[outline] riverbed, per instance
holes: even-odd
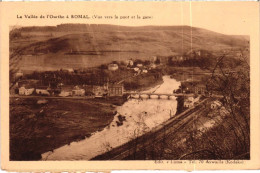
[[[166,121],[173,116],[174,116],[177,110],[177,103],[176,98],[171,98],[170,100],[166,99],[131,99],[126,102],[121,106],[117,106],[117,113],[114,117],[113,121],[106,127],[102,131],[93,133],[91,136],[85,139],[78,142],[73,142],[68,145],[63,146],[52,151],[42,154],[42,160],[89,160],[96,156],[104,153],[129,141],[149,131],[160,124]],[[168,76],[164,76],[162,84],[150,89],[144,92],[171,94],[174,90],[179,88],[180,82],[173,79]]]

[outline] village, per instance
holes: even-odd
[[[22,97],[30,96],[37,97],[42,97],[46,98],[50,97],[59,98],[72,98],[91,99],[98,98],[121,97],[125,96],[129,98],[129,93],[138,92],[142,91],[142,84],[138,81],[145,81],[146,77],[149,83],[145,83],[148,87],[154,83],[156,84],[156,80],[160,81],[163,74],[162,70],[172,65],[179,65],[179,63],[188,63],[195,60],[205,59],[204,57],[210,56],[209,52],[197,51],[189,52],[184,56],[176,55],[178,56],[166,57],[154,56],[147,60],[131,59],[119,62],[115,61],[109,64],[104,64],[97,68],[89,70],[76,69],[70,68],[57,70],[57,72],[48,72],[38,73],[38,75],[24,74],[21,70],[15,74],[15,82],[10,90],[11,96]],[[205,82],[187,77],[186,79],[182,80],[179,89],[171,91],[174,96],[183,96],[184,99],[182,104],[184,109],[191,108],[199,102],[201,97],[209,96],[211,93],[208,92]],[[218,107],[222,105],[219,101],[213,105]],[[135,98],[145,98],[148,96],[142,95]],[[174,77],[174,73],[170,77]],[[65,80],[69,78],[72,80]],[[154,78],[148,78],[152,76]]]
[[[52,72],[38,72],[38,76],[31,74],[25,74],[21,70],[15,73],[10,93],[12,95],[17,95],[27,96],[31,95],[50,96],[58,96],[62,97],[77,96],[83,97],[84,96],[94,97],[117,96],[123,96],[125,90],[136,90],[136,88],[131,88],[134,83],[126,84],[127,79],[133,79],[142,76],[143,80],[148,74],[152,74],[158,78],[163,75],[162,69],[164,69],[166,65],[170,64],[183,63],[190,61],[201,56],[201,51],[196,51],[187,56],[180,56],[164,57],[154,56],[147,60],[131,59],[119,62],[115,61],[109,64],[104,64],[99,67],[99,72],[95,69],[86,70],[69,68],[59,70]],[[192,88],[186,87],[185,88],[181,87],[179,91],[174,91],[174,93],[187,93],[194,92],[197,94],[205,94],[206,86],[201,84],[198,86],[193,86]],[[66,78],[77,78],[79,77],[83,79],[75,82],[72,80],[65,82]],[[130,87],[125,86],[130,84]]]

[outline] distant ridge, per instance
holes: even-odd
[[[210,31],[208,30],[196,27],[186,26],[188,25],[168,26],[158,26],[154,25],[140,26],[124,26],[120,25],[102,24],[80,24],[68,23],[66,24],[62,24],[55,26],[29,26],[21,27],[23,26],[13,27],[15,29],[13,30],[27,32],[35,31],[33,32],[42,31],[50,31],[61,32],[68,31],[66,32],[77,31],[86,31],[84,32],[93,31],[94,29],[95,32],[102,31],[152,31],[159,30],[157,31],[164,30],[178,30],[180,31],[185,30],[183,31],[190,30],[201,30]],[[239,35],[232,35],[235,36],[241,36]],[[248,36],[244,35],[242,35],[246,37]],[[211,31],[209,32],[213,32],[215,31]]]
[[[42,26],[22,27],[13,29],[9,34],[17,33],[13,40],[11,38],[10,42],[11,50],[15,50],[19,47],[19,54],[24,55],[43,54],[40,56],[44,56],[44,62],[50,62],[43,65],[48,66],[54,59],[65,58],[72,58],[69,64],[73,62],[76,56],[93,62],[99,57],[99,64],[103,58],[105,63],[114,60],[121,60],[130,58],[137,59],[144,59],[153,56],[168,56],[184,54],[192,50],[205,50],[211,52],[222,52],[225,50],[239,50],[249,48],[249,36],[226,35],[200,28],[187,26],[137,26],[139,27],[100,24],[62,24],[55,26]],[[60,65],[62,66],[63,61],[59,61]],[[18,43],[20,39],[22,42]]]

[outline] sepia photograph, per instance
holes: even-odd
[[[152,26],[134,27],[114,25],[62,24],[55,26],[45,26],[21,27],[11,28],[9,37],[10,41],[10,160],[162,160],[166,160],[243,159],[250,159],[250,59],[249,52],[250,38],[245,35],[226,35],[201,28],[186,26]]]
[[[155,165],[172,164],[193,164],[204,159],[207,164],[231,164],[241,165],[256,158],[252,145],[252,133],[258,133],[252,127],[252,123],[259,123],[257,108],[252,114],[252,107],[257,104],[256,93],[252,95],[252,82],[256,82],[252,76],[256,64],[252,63],[257,56],[252,57],[255,47],[255,37],[252,37],[252,30],[248,25],[253,22],[248,18],[254,15],[253,3],[237,3],[231,11],[231,5],[223,3],[188,3],[182,2],[168,3],[145,4],[134,10],[136,3],[129,3],[129,10],[123,11],[127,5],[122,3],[107,3],[108,11],[102,11],[103,6],[91,3],[98,11],[83,13],[84,9],[91,9],[91,6],[85,8],[75,4],[73,10],[65,13],[59,10],[55,13],[43,6],[42,12],[28,12],[19,11],[13,14],[13,21],[6,26],[8,37],[6,68],[9,93],[6,93],[9,100],[6,104],[9,108],[7,118],[8,126],[8,161],[36,161],[47,164],[51,161],[89,161],[97,163],[104,161],[120,161],[126,164],[132,161],[149,161]],[[147,8],[158,5],[158,9]],[[243,5],[252,9],[250,13]],[[155,13],[163,9],[162,13]],[[145,10],[141,13],[142,6]],[[119,10],[109,11],[114,8]]]

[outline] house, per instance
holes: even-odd
[[[140,68],[143,67],[143,64],[139,63],[136,65],[136,66]]]
[[[200,97],[187,97],[186,99],[185,97],[184,103],[184,107],[187,108],[193,107],[193,106],[199,101]]]
[[[102,97],[106,95],[107,93],[107,86],[103,85],[105,86],[100,86],[97,85],[93,86],[92,92],[95,94],[95,97]]]
[[[37,86],[36,89],[36,94],[43,95],[49,95],[47,96],[51,95],[51,88],[47,86]]]
[[[126,65],[129,66],[133,66],[134,64],[133,60],[129,59],[131,60],[126,60]]]
[[[67,68],[69,69],[65,69],[70,73],[73,73],[75,71],[71,68]]]
[[[195,54],[198,56],[201,56],[201,52],[202,51],[198,50],[196,52],[195,50]]]
[[[151,69],[154,69],[158,66],[156,64],[152,64],[150,65]]]
[[[211,109],[217,109],[221,107],[222,105],[223,104],[219,101],[213,101],[215,102],[211,103]]]
[[[108,70],[113,71],[114,71],[118,70],[119,66],[118,68],[118,64],[109,64],[108,66]]]
[[[123,96],[124,90],[124,86],[121,84],[111,84],[109,85],[108,86],[108,96]]]
[[[144,73],[148,73],[148,70],[144,69],[141,71]]]
[[[35,87],[39,82],[39,80],[34,80],[30,79],[32,80],[19,80],[16,85],[18,87],[26,86],[30,86],[31,88],[35,88]]]
[[[79,87],[80,86],[75,86],[72,91],[72,95],[77,96],[85,96],[85,90]]]
[[[183,61],[184,60],[183,56],[174,56],[172,57],[171,58],[171,62],[176,62]]]
[[[15,78],[17,79],[22,77],[23,75],[23,73],[22,72],[19,72],[15,73]]]
[[[184,107],[186,108],[190,108],[194,106],[194,102],[190,100],[188,100],[188,99],[184,101]]]
[[[133,68],[135,72],[138,72],[140,70],[138,69],[140,68],[136,67],[134,68]]]
[[[32,94],[35,89],[28,86],[23,86],[19,88],[19,95],[26,95],[27,96]]]
[[[64,85],[62,86],[61,87],[61,91],[59,95],[59,96],[64,97],[72,96],[72,91],[74,88],[74,86],[66,85],[68,86]]]
[[[157,57],[157,59],[154,63],[159,65],[160,64],[168,64],[168,60],[169,62],[168,57],[164,56],[159,56],[161,57]]]

